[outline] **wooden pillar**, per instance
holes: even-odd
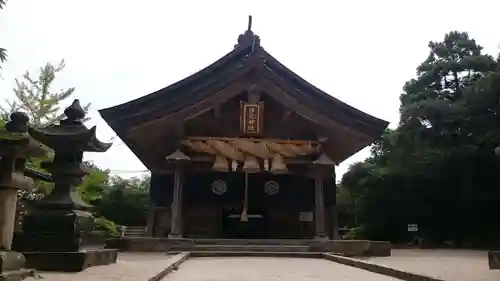
[[[154,235],[155,222],[156,212],[156,207],[154,203],[150,198],[150,200],[148,213],[146,231],[146,235],[149,237],[153,237]]]
[[[315,218],[314,216],[315,222],[316,232],[315,239],[329,239],[325,227],[325,217],[324,194],[324,181],[321,173],[317,172],[314,178],[314,187],[315,209]]]
[[[340,240],[341,238],[339,234],[338,227],[338,221],[337,200],[337,190],[336,175],[335,166],[333,169],[332,181],[333,179],[333,187],[332,185],[333,190],[333,194],[331,210],[331,220],[332,226],[331,224],[332,232],[332,239],[335,240]]]
[[[170,238],[182,238],[182,195],[183,191],[182,172],[181,167],[177,166],[174,172],[174,183],[173,198],[171,208],[171,230],[168,236]]]
[[[183,163],[190,161],[190,158],[178,149],[174,152],[166,157],[167,162],[173,164],[174,170],[174,184],[173,197],[171,207],[171,216],[170,220],[171,228],[168,238],[182,238],[182,204],[183,182]]]

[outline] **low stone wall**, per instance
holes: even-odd
[[[488,253],[489,269],[491,269],[500,270],[500,251],[489,251]]]
[[[431,277],[419,274],[396,269],[382,265],[376,264],[368,261],[350,258],[331,254],[327,253],[322,254],[324,259],[332,261],[341,264],[353,267],[388,276],[403,280],[420,281],[444,281],[444,280]]]
[[[368,252],[365,253],[366,256],[377,256],[382,257],[391,256],[392,244],[392,243],[385,241],[370,241],[370,246]]]
[[[309,248],[311,252],[328,252],[335,253],[347,256],[361,256],[368,252],[370,248],[370,241],[366,240],[327,240],[323,241],[311,241]]]
[[[117,249],[121,251],[134,252],[165,252],[169,251],[172,247],[177,246],[183,246],[185,247],[194,246],[194,243],[192,239],[180,239],[158,238],[139,237],[129,238],[123,237],[125,238],[114,238],[106,240],[106,248],[111,249]]]
[[[333,253],[340,254],[344,256],[390,256],[391,254],[392,245],[390,242],[382,241],[354,240],[337,240],[315,241],[314,240],[309,244],[310,252],[328,252]]]

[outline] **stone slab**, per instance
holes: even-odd
[[[198,252],[190,252],[190,257],[269,257],[304,258],[322,258],[321,253],[299,252],[240,252],[222,251],[224,252],[218,251],[202,251]]]
[[[335,263],[322,259],[300,258],[252,257],[207,257],[205,258],[193,258],[182,264],[179,269],[164,278],[163,281],[198,281],[202,280],[249,281],[329,281],[333,280],[354,281],[397,281],[396,278],[390,277]]]
[[[91,267],[83,271],[75,273],[63,272],[48,272],[38,271],[37,273],[42,279],[30,278],[24,281],[95,281],[138,281],[159,280],[153,278],[159,278],[163,272],[178,260],[176,255],[167,255],[164,253],[139,253],[120,253],[116,264],[104,266],[99,266]]]
[[[192,239],[177,239],[161,238],[139,237],[126,237],[120,238],[107,239],[105,247],[108,248],[117,249],[121,251],[134,252],[165,252],[169,251],[173,247],[181,247],[181,250],[190,247],[194,246],[194,243]]]
[[[489,269],[496,270],[500,270],[500,251],[489,251],[488,253],[488,257]]]
[[[26,268],[34,268],[38,270],[49,271],[72,272],[78,272],[92,266],[105,265],[116,263],[118,252],[116,249],[97,249],[93,250],[87,250],[76,252],[27,252],[23,253],[26,258]]]
[[[382,265],[373,263],[370,262],[331,254],[323,254],[323,257],[327,260],[335,262],[341,264],[353,267],[358,268],[372,272],[396,278],[403,280],[420,281],[446,281],[442,279],[435,278],[421,274],[414,273],[397,269]]]
[[[0,281],[19,281],[23,280],[28,277],[33,276],[35,275],[35,271],[30,269],[21,269],[19,270],[7,271],[0,273]]]
[[[170,265],[168,266],[163,270],[146,281],[159,281],[172,272],[178,269],[180,265],[184,262],[190,257],[190,253],[189,252],[185,252],[179,254],[172,257],[170,261],[171,261]]]
[[[358,259],[367,261],[403,271],[421,274],[448,281],[500,281],[500,270],[490,270],[488,266],[488,252],[481,250],[449,249],[393,249],[391,257],[360,257]]]

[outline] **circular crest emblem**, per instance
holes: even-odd
[[[265,182],[265,192],[269,195],[274,195],[278,193],[279,191],[279,184],[276,182],[272,180]]]
[[[225,182],[221,180],[217,180],[213,182],[211,186],[212,188],[213,193],[218,194],[216,195],[221,195],[227,191],[227,186]]]

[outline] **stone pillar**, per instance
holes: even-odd
[[[315,218],[316,234],[315,239],[328,239],[328,235],[325,229],[325,218],[324,195],[324,184],[323,179],[320,173],[317,173],[314,178],[314,187],[315,209],[315,215],[314,220]]]
[[[33,271],[24,269],[26,260],[23,254],[11,250],[16,218],[17,198],[17,189],[31,189],[34,185],[33,179],[24,176],[26,158],[30,156],[43,156],[47,153],[40,148],[40,144],[34,141],[27,133],[29,118],[23,113],[17,112],[10,115],[10,120],[2,131],[0,137],[0,241],[0,280],[21,280],[33,273]]]
[[[169,234],[169,238],[182,238],[182,195],[183,191],[182,172],[179,166],[174,172],[174,183],[173,198],[171,208],[171,230]]]
[[[17,201],[17,189],[0,189],[0,225],[1,229],[0,234],[0,249],[11,250],[13,236],[15,224],[16,209]]]

